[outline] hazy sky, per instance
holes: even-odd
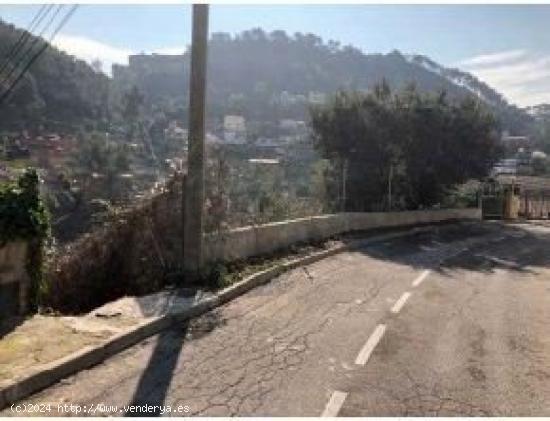
[[[366,52],[388,52],[396,48],[404,53],[417,53],[426,55],[439,63],[469,71],[499,91],[512,102],[524,106],[550,101],[550,5],[440,5],[305,5],[301,6],[285,5],[244,5],[240,6],[212,5],[210,17],[210,30],[236,33],[256,26],[266,30],[283,29],[289,33],[310,32],[320,36],[325,40],[332,39],[355,46]],[[126,62],[128,53],[149,52],[177,53],[184,50],[190,39],[191,5],[82,5],[54,42],[60,48],[89,61],[99,57],[108,68],[112,62]],[[39,8],[31,5],[0,5],[0,18],[25,28]]]

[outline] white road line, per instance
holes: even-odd
[[[419,286],[431,272],[429,269],[424,271],[412,282],[412,286],[415,287]]]
[[[347,393],[338,391],[334,391],[321,416],[322,417],[336,417],[338,414],[347,396]]]
[[[399,312],[403,307],[408,299],[410,298],[411,294],[410,292],[406,292],[402,294],[402,295],[395,303],[391,309],[391,312],[395,314],[399,313]]]
[[[355,360],[355,364],[360,365],[365,365],[369,358],[372,353],[382,337],[386,329],[386,325],[380,323],[375,329],[363,347]]]

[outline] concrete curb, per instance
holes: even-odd
[[[360,248],[373,243],[407,236],[433,229],[437,225],[428,225],[394,233],[384,234],[364,239],[353,240],[348,243],[279,264],[254,274],[220,291],[213,296],[206,299],[181,312],[169,314],[148,320],[115,335],[99,345],[86,347],[73,353],[47,364],[42,365],[33,373],[7,384],[0,389],[0,410],[71,375],[100,363],[106,359],[137,343],[166,329],[175,324],[201,315],[247,292],[256,287],[267,283],[282,273],[297,267],[308,265],[325,258],[344,251]]]

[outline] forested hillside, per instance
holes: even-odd
[[[365,54],[351,46],[342,46],[336,41],[323,42],[321,38],[311,34],[297,34],[290,36],[283,31],[267,33],[260,29],[254,29],[234,36],[224,33],[213,33],[209,46],[209,64],[208,83],[210,112],[241,112],[249,118],[262,119],[274,117],[303,118],[307,115],[307,97],[310,92],[333,93],[339,89],[352,90],[368,90],[385,79],[393,89],[400,89],[411,83],[415,84],[419,91],[446,91],[450,98],[461,99],[467,96],[475,96],[488,103],[501,119],[504,127],[513,132],[523,132],[532,119],[524,111],[508,104],[500,94],[473,76],[455,69],[447,69],[423,56],[405,56],[397,51],[386,54]],[[146,94],[158,100],[160,92],[169,97],[185,99],[187,86],[182,84],[169,91],[166,85],[170,71],[162,65],[163,56],[150,56],[150,66],[130,66],[128,74]],[[187,53],[181,59],[187,77],[189,57]],[[115,85],[119,82],[115,76]]]
[[[212,33],[209,49],[209,70],[208,79],[209,113],[214,116],[221,116],[227,113],[240,113],[250,119],[263,120],[282,118],[305,119],[312,94],[330,94],[340,89],[351,90],[368,90],[384,79],[396,90],[414,82],[419,91],[446,91],[450,97],[459,99],[473,95],[488,103],[500,119],[503,127],[514,133],[523,133],[533,120],[526,112],[508,104],[499,93],[469,74],[453,69],[447,69],[423,56],[405,56],[397,51],[387,54],[365,54],[351,46],[342,46],[336,41],[325,42],[315,35],[298,33],[291,36],[282,31],[265,32],[259,28],[234,36],[224,33]],[[122,94],[135,85],[149,98],[155,110],[164,109],[181,116],[186,106],[189,54],[181,55],[179,64],[162,56],[149,56],[145,62],[153,65],[131,66],[115,73],[112,82],[104,74],[96,72],[87,64],[50,46],[31,68],[8,101],[1,105],[0,129],[19,129],[44,125],[58,127],[78,127],[90,122],[97,123],[108,117],[111,103],[115,103],[122,98]],[[22,34],[22,30],[0,21],[0,56],[3,63],[6,59],[6,54]],[[1,76],[2,82],[14,61],[10,63]],[[110,95],[111,85],[115,94]]]
[[[27,129],[43,125],[53,127],[65,127],[74,128],[92,121],[97,122],[106,116],[110,80],[104,74],[95,72],[89,65],[50,46],[31,67],[7,101],[0,105],[0,129]],[[10,24],[0,21],[0,60],[3,68],[9,51],[24,32]],[[0,76],[2,94],[13,80],[13,75],[18,74],[23,65],[17,57],[13,60],[8,61],[6,67]],[[34,52],[46,41],[32,37],[27,41],[27,46],[35,42]],[[13,66],[19,66],[12,73],[10,80],[6,79]]]

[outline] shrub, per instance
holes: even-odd
[[[31,280],[30,303],[32,309],[36,309],[45,289],[43,278],[44,245],[50,235],[50,226],[49,215],[39,193],[39,177],[34,169],[29,168],[16,182],[6,183],[0,186],[0,246],[10,241],[21,240],[27,241],[29,245],[27,261],[27,272]]]

